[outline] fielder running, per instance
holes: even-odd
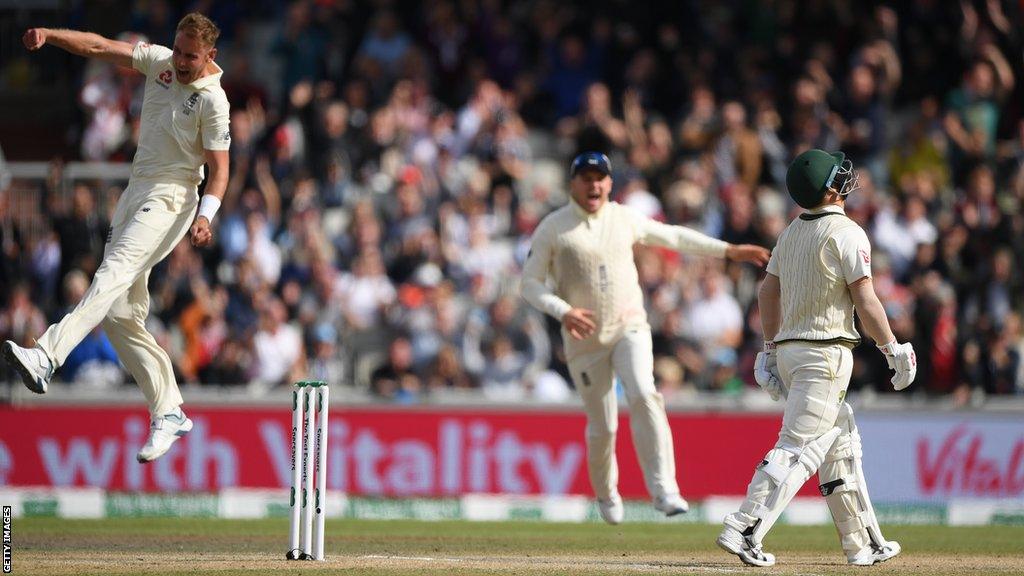
[[[612,376],[620,377],[630,407],[632,436],[647,488],[656,509],[670,516],[688,511],[688,503],[681,497],[676,479],[673,444],[662,397],[654,387],[652,342],[633,252],[634,243],[667,247],[686,253],[721,257],[764,265],[770,255],[767,249],[751,245],[732,245],[687,228],[656,222],[627,207],[607,200],[612,186],[610,161],[604,154],[589,152],[579,155],[570,166],[570,203],[542,219],[532,239],[531,252],[524,266],[522,295],[531,305],[561,321],[569,370],[587,413],[586,436],[589,474],[603,520],[613,525],[623,521],[624,509],[617,489],[618,471],[614,448],[619,414]],[[555,284],[553,289],[546,284],[549,275]]]
[[[116,207],[102,262],[81,302],[58,323],[50,326],[32,349],[21,348],[9,340],[4,345],[5,358],[21,375],[26,386],[35,393],[44,394],[51,376],[78,343],[101,322],[119,357],[139,385],[148,401],[151,418],[151,435],[136,456],[140,462],[148,462],[166,453],[176,439],[190,432],[193,424],[180,409],[182,401],[169,357],[144,326],[149,307],[147,283],[151,269],[169,254],[188,231],[194,246],[205,247],[212,242],[211,223],[225,193],[229,174],[229,105],[219,80],[223,72],[214,61],[219,30],[207,17],[192,12],[179,22],[172,50],[162,46],[114,41],[89,32],[35,28],[24,33],[23,42],[33,52],[48,43],[77,55],[108,61],[144,73],[146,82],[138,149],[133,162],[130,180]],[[205,192],[195,218],[204,162],[210,166]]]
[[[845,196],[858,188],[858,176],[844,154],[810,150],[799,155],[788,168],[787,185],[791,197],[806,210],[783,231],[767,267],[767,275],[759,291],[759,305],[765,343],[755,362],[755,379],[775,399],[783,397],[786,403],[779,439],[757,467],[740,510],[726,517],[718,545],[753,566],[773,566],[776,557],[762,550],[763,539],[797,491],[816,471],[819,475],[821,494],[825,497],[849,563],[862,566],[882,562],[901,553],[900,544],[883,538],[869,497],[863,472],[861,441],[850,405],[844,401],[852,370],[852,348],[861,341],[853,323],[855,308],[866,332],[879,346],[895,376],[890,380],[896,390],[903,390],[915,379],[916,359],[911,343],[897,344],[872,283],[870,264],[871,246],[863,229],[844,214]]]

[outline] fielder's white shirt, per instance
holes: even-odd
[[[563,329],[567,360],[571,361],[586,354],[603,351],[614,345],[628,329],[643,327],[649,329],[643,296],[633,255],[633,244],[661,246],[687,253],[723,257],[728,244],[686,227],[669,225],[649,219],[633,209],[611,201],[594,214],[588,213],[571,200],[567,205],[553,212],[543,219],[533,235],[531,249],[523,270],[522,296],[533,306],[559,320],[573,307],[588,309],[594,312],[598,330],[585,340],[575,340]],[[549,276],[553,282],[553,288],[546,283]]]
[[[229,118],[229,104],[220,82],[223,71],[217,66],[217,72],[198,79],[187,85],[178,84],[172,62],[172,51],[163,46],[140,43],[135,45],[132,55],[132,66],[147,77],[140,123],[139,145],[133,161],[132,177],[196,185],[203,179],[204,150],[228,150],[230,145]]]
[[[767,272],[780,278],[781,289],[781,328],[774,341],[783,342],[792,340],[859,343],[860,337],[854,325],[854,305],[847,285],[870,275],[871,247],[867,235],[857,223],[845,216],[844,210],[838,206],[827,206],[806,212],[796,219],[783,231],[768,263]]]

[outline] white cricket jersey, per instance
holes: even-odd
[[[794,340],[809,341],[859,343],[860,337],[854,325],[854,307],[848,285],[864,277],[870,277],[871,246],[866,233],[857,223],[847,217],[840,206],[827,206],[803,213],[783,231],[769,261],[767,271],[780,279],[781,291],[781,327],[775,338],[776,343]]]
[[[147,77],[140,123],[139,145],[133,161],[132,177],[196,185],[203,179],[204,150],[228,150],[230,145],[229,118],[229,104],[219,82],[223,71],[217,66],[217,72],[198,79],[187,85],[178,84],[172,62],[172,51],[163,46],[140,43],[133,48],[132,66]]]
[[[633,252],[634,243],[669,247],[681,252],[722,257],[728,244],[685,227],[669,225],[649,219],[633,209],[611,201],[595,214],[588,213],[571,200],[567,205],[553,212],[543,219],[533,235],[530,253],[524,266],[522,295],[530,304],[559,320],[573,307],[593,310],[598,328],[594,335],[581,341],[573,338],[563,329],[567,360],[614,345],[627,329],[641,327],[649,328]],[[553,290],[545,283],[549,277],[553,280]]]

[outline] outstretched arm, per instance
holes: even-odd
[[[131,68],[133,45],[127,42],[108,39],[95,33],[63,29],[33,28],[26,31],[23,37],[23,42],[26,48],[31,51],[37,50],[47,43],[53,45],[79,56],[99,59],[125,67]]]
[[[634,213],[637,230],[637,240],[640,244],[667,247],[683,253],[721,257],[736,261],[747,262],[762,266],[767,263],[770,253],[766,248],[749,244],[735,245],[713,238],[695,230],[682,226],[665,224]]]

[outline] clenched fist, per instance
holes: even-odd
[[[199,216],[190,229],[190,233],[192,245],[199,248],[206,247],[212,243],[213,235],[209,220],[204,216]]]
[[[37,50],[43,46],[46,42],[46,28],[33,28],[28,30],[27,30],[23,36],[23,43],[28,50],[32,51]]]

